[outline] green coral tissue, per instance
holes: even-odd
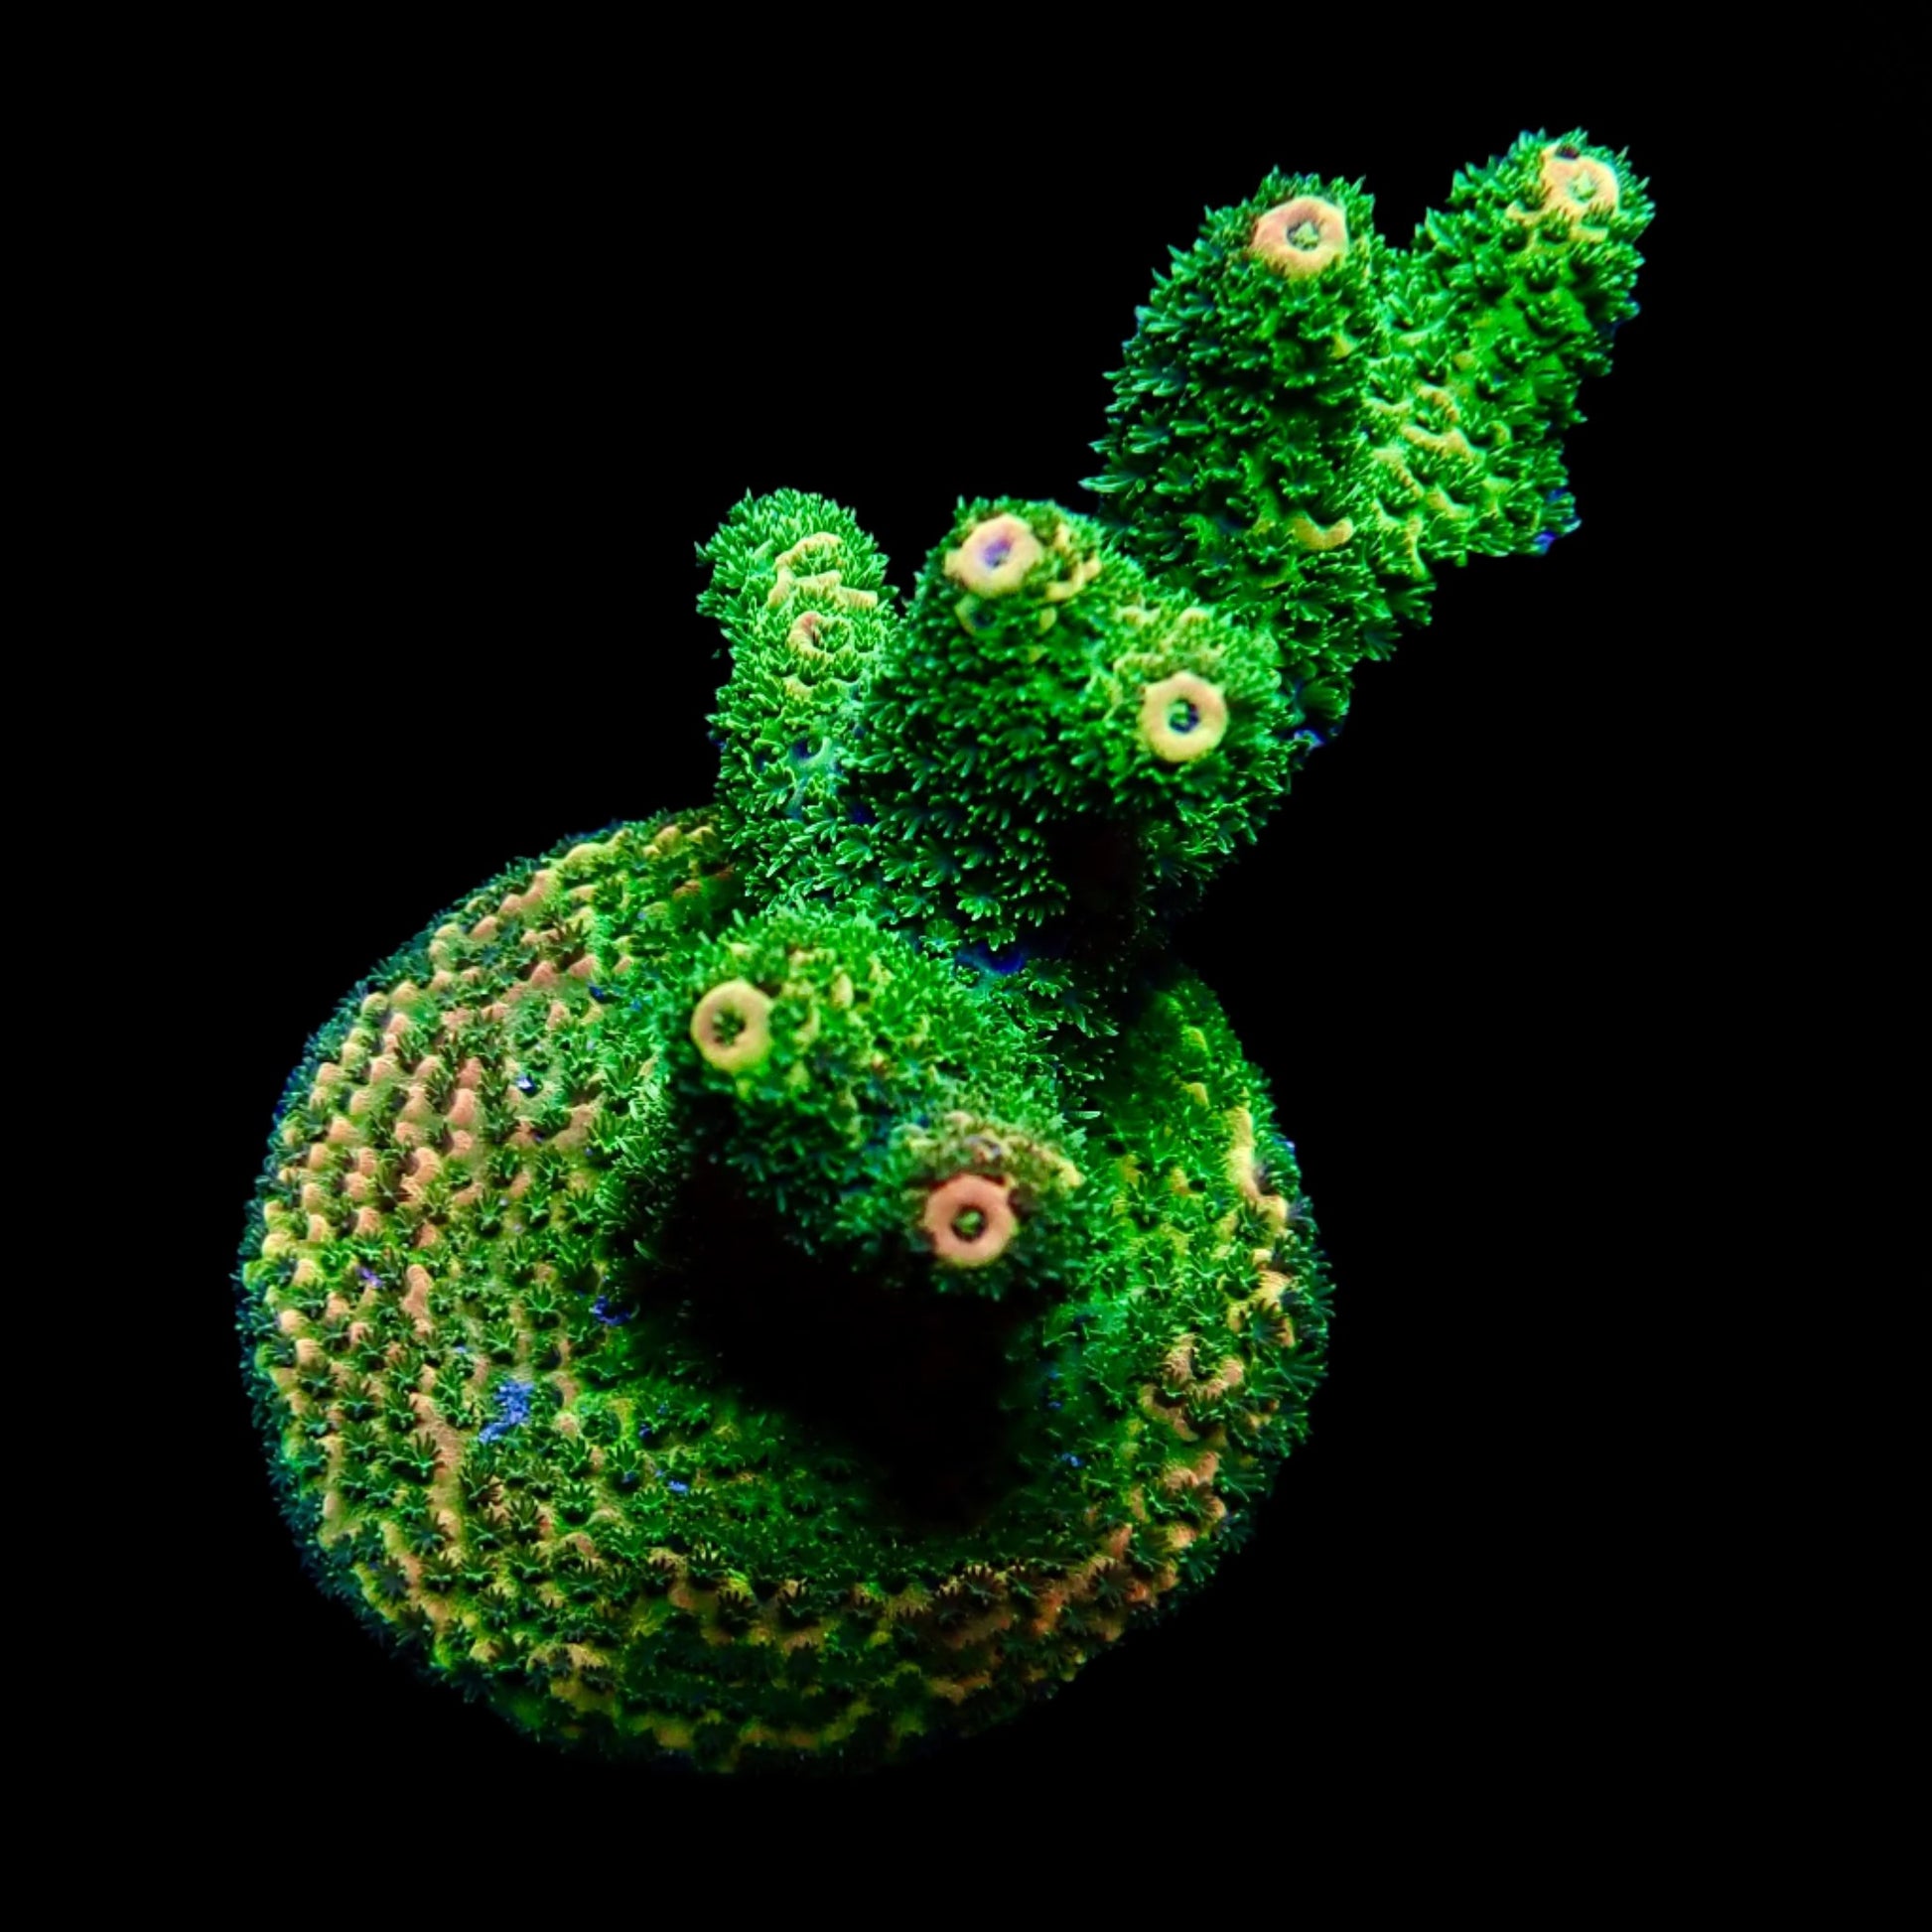
[[[315,1037],[279,1114],[238,1269],[245,1371],[287,1515],[319,1579],[424,1669],[547,1740],[721,1769],[799,1763],[865,1764],[1005,1719],[1212,1576],[1298,1439],[1322,1368],[1331,1293],[1291,1145],[1209,987],[1172,960],[1163,932],[1261,825],[1349,704],[1354,668],[1425,617],[1438,564],[1545,548],[1575,522],[1561,440],[1631,300],[1649,201],[1628,164],[1578,135],[1530,138],[1455,183],[1405,249],[1380,240],[1360,187],[1277,174],[1173,254],[1114,377],[1092,515],[1022,499],[963,504],[900,598],[874,543],[836,503],[787,490],[743,501],[705,548],[702,605],[731,645],[715,798],[565,846],[486,883],[374,972]]]

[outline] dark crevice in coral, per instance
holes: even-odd
[[[1096,818],[1061,822],[1047,831],[1050,868],[1068,891],[1076,950],[1087,953],[1111,954],[1133,932],[1144,868],[1137,827],[1120,819]]]
[[[1009,1351],[1035,1311],[1026,1296],[992,1302],[960,1283],[941,1293],[916,1264],[906,1278],[890,1282],[859,1273],[837,1259],[814,1261],[786,1242],[770,1216],[715,1169],[695,1179],[658,1243],[670,1265],[646,1292],[646,1303],[677,1311],[686,1335],[715,1362],[719,1382],[737,1387],[751,1408],[781,1414],[795,1426],[798,1438],[850,1458],[882,1508],[906,1535],[974,1525],[1023,1479],[1017,1419],[1025,1402]]]

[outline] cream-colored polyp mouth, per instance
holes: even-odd
[[[945,553],[945,574],[979,596],[999,597],[1018,589],[1044,554],[1042,545],[1023,519],[1009,512],[977,523],[968,532],[961,546]]]
[[[1298,278],[1318,273],[1347,252],[1348,238],[1345,214],[1339,207],[1314,197],[1302,196],[1271,208],[1256,219],[1249,251],[1289,276]]]
[[[692,1013],[690,1032],[694,1042],[707,1062],[725,1071],[740,1071],[761,1062],[772,1045],[768,1022],[771,999],[758,987],[740,978],[717,985],[704,995]]]
[[[1618,183],[1614,169],[1575,148],[1566,152],[1562,144],[1553,144],[1542,151],[1541,176],[1547,199],[1546,206],[1554,207],[1575,222],[1587,212],[1613,213],[1618,202]]]
[[[1018,1227],[1006,1182],[980,1173],[966,1173],[953,1175],[932,1190],[926,1201],[921,1223],[939,1260],[955,1267],[977,1267],[997,1259],[1010,1243]]]
[[[1170,763],[1185,762],[1211,752],[1223,739],[1229,722],[1226,700],[1219,688],[1191,673],[1183,672],[1145,687],[1139,720],[1142,739],[1157,757]],[[1173,721],[1172,712],[1184,705],[1191,719],[1178,725]]]

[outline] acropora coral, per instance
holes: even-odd
[[[1576,135],[1528,138],[1455,182],[1406,249],[1379,239],[1361,187],[1277,173],[1173,254],[1114,377],[1093,514],[1011,498],[963,504],[901,605],[868,534],[836,503],[788,490],[741,501],[706,547],[702,605],[731,645],[714,799],[578,840],[494,878],[373,970],[316,1035],[279,1108],[238,1270],[245,1369],[287,1515],[319,1579],[423,1667],[545,1738],[713,1766],[877,1759],[1003,1719],[1215,1573],[1298,1439],[1322,1368],[1331,1295],[1293,1147],[1208,985],[1171,957],[1165,929],[1262,823],[1349,707],[1355,669],[1425,618],[1438,565],[1543,549],[1576,524],[1560,441],[1631,301],[1649,200],[1627,163]]]

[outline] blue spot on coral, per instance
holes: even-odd
[[[534,1384],[527,1382],[503,1381],[496,1386],[493,1392],[498,1417],[480,1432],[479,1441],[495,1442],[528,1421],[530,1413],[530,1398],[534,1391]]]

